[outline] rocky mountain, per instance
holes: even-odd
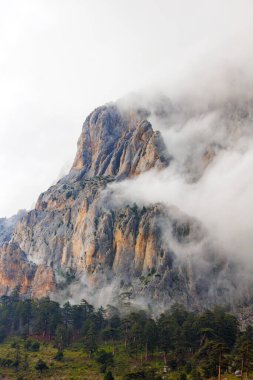
[[[24,210],[20,210],[17,214],[9,218],[0,218],[0,244],[1,246],[6,242],[10,241],[12,235],[14,231],[16,226],[26,214],[26,211]]]
[[[188,307],[199,307],[224,302],[234,303],[240,300],[242,290],[246,301],[252,299],[247,285],[237,277],[239,263],[228,261],[207,238],[205,228],[195,219],[183,213],[172,205],[169,207],[161,203],[142,205],[117,203],[113,196],[113,184],[134,178],[150,170],[162,171],[170,166],[174,158],[167,148],[160,132],[154,130],[149,120],[152,111],[144,107],[122,107],[120,103],[104,105],[96,109],[85,120],[79,140],[77,153],[72,167],[69,173],[39,196],[35,209],[23,214],[21,218],[10,227],[6,229],[6,221],[0,221],[0,294],[9,294],[17,285],[24,296],[40,297],[48,295],[62,300],[88,298],[95,303],[120,303],[124,305],[130,302],[144,303],[155,302],[161,307],[177,301],[185,303]],[[198,160],[206,167],[213,158],[217,147],[213,145],[202,151]],[[172,106],[165,108],[159,103],[155,116],[161,119],[171,117]]]

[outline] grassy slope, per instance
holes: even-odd
[[[93,360],[89,360],[83,349],[78,345],[72,347],[64,350],[64,359],[61,363],[53,359],[57,351],[50,343],[42,343],[39,352],[27,352],[24,348],[22,341],[20,341],[20,356],[21,364],[18,372],[11,368],[0,368],[0,374],[6,379],[17,379],[22,376],[25,380],[45,379],[70,380],[103,380],[104,375],[100,373],[100,365]],[[122,376],[126,373],[137,370],[141,368],[140,357],[138,359],[131,357],[126,353],[123,345],[116,346],[116,353],[114,358],[115,364],[112,371],[116,380],[122,380]],[[10,347],[13,340],[9,340],[0,345],[0,358],[7,358],[15,360],[16,353],[16,349]],[[161,357],[155,356],[150,360],[142,365],[143,367],[150,368],[156,368],[158,374],[162,374],[163,364]],[[50,368],[41,375],[34,368],[38,359],[44,360]],[[177,380],[177,373],[171,373],[164,378],[166,379]],[[25,371],[23,367],[25,356],[26,354],[28,357],[29,368]],[[222,377],[231,380],[236,379],[233,375],[227,375]],[[101,348],[111,352],[111,346],[107,345]]]

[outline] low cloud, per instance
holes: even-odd
[[[173,101],[165,97],[154,99],[142,103],[150,109],[150,120],[154,129],[161,131],[169,153],[173,158],[170,166],[162,171],[152,170],[135,178],[112,184],[109,188],[114,204],[119,206],[123,204],[134,203],[145,206],[154,203],[161,202],[169,206],[175,206],[184,213],[199,220],[208,232],[210,239],[218,246],[223,253],[244,260],[253,264],[252,248],[253,244],[252,224],[253,206],[253,179],[252,175],[253,159],[253,93],[249,91],[249,86],[245,79],[245,69],[242,76],[239,70],[233,82],[237,84],[233,92],[231,85],[226,76],[222,78],[223,82],[217,85],[207,80],[206,84],[210,90],[209,95],[204,94],[202,103],[196,91],[192,93],[192,98],[185,97],[183,93]],[[216,87],[218,96],[214,96]],[[221,95],[220,88],[224,89]]]

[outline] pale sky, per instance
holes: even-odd
[[[85,117],[96,107],[104,103],[121,97],[130,92],[155,86],[169,85],[171,79],[186,77],[187,67],[198,61],[198,57],[204,57],[206,63],[215,59],[215,51],[221,46],[229,45],[239,60],[241,46],[245,37],[252,36],[253,0],[247,0],[15,0],[0,0],[0,171],[1,175],[0,198],[0,216],[9,216],[23,208],[30,209],[34,204],[39,194],[57,180],[69,167],[76,151],[76,144]]]

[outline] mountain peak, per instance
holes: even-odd
[[[163,140],[159,132],[155,132],[150,124],[146,119],[147,113],[142,110],[131,110],[127,112],[120,109],[116,104],[110,104],[95,109],[87,118],[83,125],[82,132],[78,142],[78,150],[70,173],[81,172],[82,177],[92,177],[102,175],[109,175],[122,178],[133,176],[154,167],[162,168],[168,166],[170,159],[165,147]]]

